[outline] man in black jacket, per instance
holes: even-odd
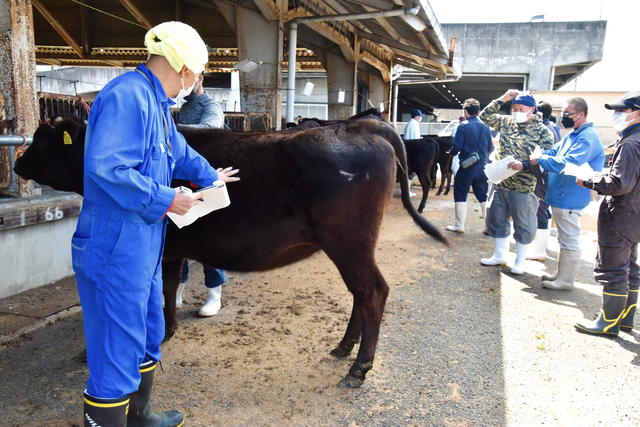
[[[603,285],[603,300],[601,312],[593,321],[583,320],[574,325],[578,331],[590,334],[616,336],[620,330],[631,331],[633,327],[633,319],[636,309],[640,284],[640,268],[637,263],[637,246],[640,241],[640,91],[627,93],[619,102],[604,105],[606,109],[614,110],[612,118],[613,126],[621,135],[613,160],[610,173],[585,181],[577,179],[578,185],[588,188],[606,196],[600,206],[598,218],[598,250],[594,272],[595,279]]]

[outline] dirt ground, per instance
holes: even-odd
[[[335,267],[323,253],[296,264],[266,273],[232,274],[223,289],[223,308],[219,314],[206,320],[194,316],[205,296],[201,267],[195,267],[185,293],[185,304],[179,311],[179,328],[176,336],[164,345],[162,368],[156,373],[155,409],[181,409],[189,426],[236,425],[240,426],[295,425],[434,425],[452,427],[495,425],[640,425],[632,390],[621,392],[626,385],[637,387],[640,347],[637,333],[613,340],[582,336],[572,331],[572,322],[599,308],[598,289],[590,277],[589,264],[585,260],[577,291],[558,295],[540,288],[538,277],[547,265],[531,262],[532,274],[520,279],[509,276],[505,270],[479,267],[478,257],[490,255],[491,241],[481,234],[482,222],[477,217],[477,204],[471,204],[467,234],[451,236],[455,246],[451,250],[424,235],[403,210],[397,197],[389,205],[377,250],[378,263],[391,288],[374,368],[361,389],[351,390],[336,387],[354,359],[338,360],[328,354],[344,334],[352,300]],[[81,392],[88,371],[72,357],[82,349],[81,317],[78,313],[0,347],[0,406],[2,425],[63,426],[80,424]],[[450,220],[452,208],[450,197],[431,197],[424,215],[442,228]],[[585,219],[585,238],[593,245],[592,220]]]

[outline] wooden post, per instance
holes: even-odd
[[[32,4],[30,0],[22,1],[0,1],[0,71],[0,93],[4,94],[3,114],[5,119],[0,130],[4,133],[13,134],[31,135],[35,132],[38,122],[39,108],[36,93],[36,72]],[[16,197],[34,196],[34,189],[33,182],[20,179],[16,177],[12,170],[17,150],[13,147],[0,148],[4,155],[0,157],[0,172],[6,176],[11,176],[7,185],[1,185],[0,192]]]

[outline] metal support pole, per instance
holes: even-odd
[[[33,140],[33,136],[15,135],[0,135],[0,146],[20,146],[32,144]]]
[[[290,22],[289,41],[288,70],[287,97],[287,106],[286,123],[293,122],[294,118],[295,92],[295,83],[296,85],[295,76],[296,72],[295,68],[296,64],[297,32],[298,23],[294,21]]]

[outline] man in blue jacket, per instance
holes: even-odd
[[[573,128],[572,132],[567,135],[551,149],[545,150],[539,158],[530,160],[530,164],[534,165],[538,164],[549,173],[545,202],[552,207],[552,215],[557,226],[560,251],[557,273],[551,276],[544,274],[542,284],[546,288],[558,290],[573,290],[575,277],[580,263],[581,256],[580,233],[580,214],[590,201],[590,190],[578,186],[574,176],[562,173],[568,163],[579,166],[586,163],[595,171],[601,171],[604,163],[604,148],[591,122],[587,122],[588,106],[584,99],[577,97],[568,100],[562,111],[562,123],[565,128]]]
[[[477,116],[480,111],[480,104],[476,99],[470,98],[463,102],[463,113],[466,120],[459,125],[456,131],[451,154],[455,155],[459,153],[460,166],[455,176],[454,184],[455,224],[446,226],[446,230],[460,233],[464,233],[467,213],[467,196],[471,186],[475,196],[481,207],[481,216],[484,217],[488,190],[488,180],[484,172],[484,167],[487,162],[489,154],[493,151],[493,146],[490,128],[480,120]]]
[[[167,22],[153,28],[145,35],[145,43],[150,55],[147,63],[114,79],[102,89],[92,106],[86,133],[83,206],[72,242],[72,259],[82,306],[89,375],[84,397],[84,426],[178,426],[184,423],[182,414],[174,410],[156,414],[151,412],[149,404],[155,368],[161,357],[160,345],[165,331],[162,303],[162,278],[161,263],[168,212],[185,213],[197,202],[192,195],[170,187],[172,178],[191,180],[201,186],[210,186],[216,178],[232,182],[231,173],[217,172],[207,161],[188,146],[183,136],[178,133],[169,113],[172,98],[188,94],[208,60],[208,51],[203,41],[194,29],[180,22]]]

